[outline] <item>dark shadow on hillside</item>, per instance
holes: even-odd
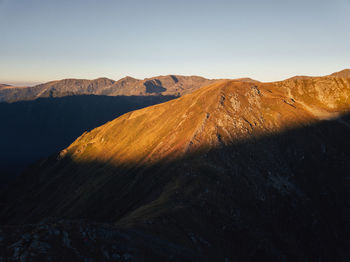
[[[150,80],[145,82],[144,84],[146,87],[146,93],[160,93],[166,91],[167,89],[163,87],[161,81],[157,79],[153,80]]]
[[[177,77],[173,75],[170,75],[170,76],[176,84],[177,83],[179,82],[179,81]]]
[[[201,257],[200,261],[254,261],[348,261],[350,257],[350,184],[349,180],[350,162],[350,116],[345,116],[340,120],[326,121],[304,127],[228,145],[222,144],[216,148],[188,154],[180,159],[163,161],[151,166],[138,166],[129,162],[127,168],[108,165],[104,163],[75,163],[68,156],[58,161],[57,155],[28,169],[1,197],[3,201],[0,213],[1,224],[36,223],[47,217],[71,219],[83,219],[108,223],[123,228],[147,233],[193,251]],[[147,253],[152,254],[152,246]]]
[[[171,96],[118,96],[116,97],[106,96],[82,95],[57,98],[42,98],[32,101],[26,101],[11,103],[0,103],[0,121],[1,125],[0,132],[0,185],[5,184],[22,171],[28,164],[41,158],[45,157],[66,147],[85,131],[88,131],[127,112],[167,101],[177,97]]]

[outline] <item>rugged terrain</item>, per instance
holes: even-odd
[[[327,77],[298,78],[272,83],[226,80],[217,82],[174,100],[125,114],[83,135],[61,152],[34,165],[1,195],[2,203],[0,214],[1,223],[8,225],[0,233],[4,257],[32,261],[62,260],[88,261],[86,259],[112,261],[325,261],[348,261],[350,257],[348,247],[350,243],[350,197],[349,193],[350,149],[350,78],[332,75]],[[27,226],[17,225],[33,223]]]

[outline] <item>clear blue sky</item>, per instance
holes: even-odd
[[[213,0],[87,0],[0,0],[0,82],[42,82],[55,79],[70,78],[89,78],[106,77],[117,79],[127,75],[139,78],[170,74],[199,75],[211,78],[231,78],[247,76],[266,81],[283,79],[297,74],[322,75],[350,67],[350,0]]]

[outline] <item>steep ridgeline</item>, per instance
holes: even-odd
[[[216,81],[217,80],[211,80],[196,76],[180,76],[170,75],[168,76],[162,76],[141,80],[135,79],[131,77],[126,77],[116,81],[105,78],[99,78],[94,80],[74,79],[66,79],[58,81],[53,81],[31,87],[22,87],[18,88],[10,86],[0,86],[0,102],[11,102],[27,100],[33,100],[39,98],[72,96],[73,95],[83,95],[132,96],[166,95],[174,96],[178,96],[189,93],[203,86],[207,85]]]
[[[125,254],[132,261],[348,261],[350,257],[349,247],[350,241],[350,190],[349,186],[350,156],[350,125],[348,113],[350,109],[350,79],[329,76],[320,78],[290,80],[272,83],[221,81],[171,101],[128,113],[81,136],[67,148],[55,156],[44,160],[31,168],[11,187],[1,195],[2,203],[0,217],[3,224],[34,223],[42,221],[38,226],[5,228],[1,231],[6,257],[16,259],[19,253],[39,258],[83,261],[87,258],[99,258],[106,261],[121,261]],[[110,224],[106,225],[88,224],[87,220]],[[31,239],[36,239],[39,244],[31,248]]]

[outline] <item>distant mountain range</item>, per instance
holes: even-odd
[[[215,82],[215,80],[211,80],[196,76],[180,76],[171,75],[167,76],[161,76],[140,80],[130,77],[126,77],[116,81],[106,78],[99,78],[94,80],[74,79],[66,79],[57,81],[53,81],[31,87],[15,87],[7,85],[0,86],[0,102],[13,102],[27,100],[33,100],[39,98],[49,98],[62,97],[76,95],[93,95],[116,96],[144,96],[159,95],[178,96],[192,92],[201,87],[209,84]]]
[[[156,95],[179,96],[186,94],[191,93],[201,87],[218,81],[218,79],[208,79],[198,76],[167,75],[148,78],[141,80],[130,77],[125,77],[117,81],[106,78],[100,78],[92,80],[80,79],[66,79],[49,82],[30,87],[17,87],[5,84],[0,84],[0,102],[13,102],[30,100],[34,100],[38,98],[52,98],[79,95],[94,95],[117,96],[152,96]],[[350,69],[346,69],[339,72],[334,73],[329,76],[333,76],[346,78],[350,77]],[[234,80],[245,82],[260,82],[249,78],[238,78]],[[289,79],[299,79],[318,78],[308,76],[296,76]]]
[[[107,261],[341,261],[349,261],[350,229],[350,84],[349,69],[324,77],[298,77],[271,83],[244,80],[218,80],[176,99],[127,113],[80,136],[70,146],[32,166],[1,194],[0,222],[11,226],[3,227],[0,232],[6,259],[18,260],[21,256],[39,258],[84,261],[98,258]]]

